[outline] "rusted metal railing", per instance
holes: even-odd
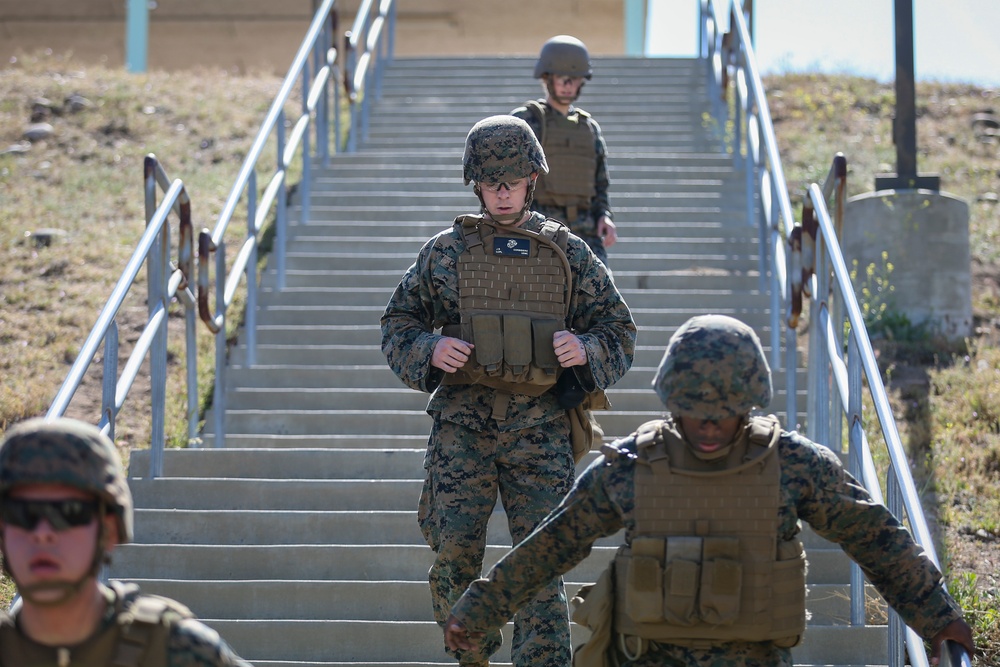
[[[270,256],[274,269],[277,289],[283,289],[285,281],[285,254],[287,234],[287,204],[286,187],[288,171],[297,153],[300,157],[302,174],[298,189],[302,225],[308,224],[310,212],[312,165],[316,160],[327,166],[331,144],[340,145],[339,98],[342,73],[334,38],[337,15],[334,9],[335,0],[325,0],[320,6],[245,160],[213,230],[203,230],[199,236],[198,306],[202,320],[216,336],[215,385],[213,400],[214,446],[223,447],[225,437],[227,324],[238,288],[244,284],[246,291],[243,338],[246,348],[246,364],[251,365],[256,361],[256,315],[258,296],[257,256],[263,229],[273,209],[275,220],[274,245]],[[227,266],[225,238],[238,206],[245,197],[247,210],[246,233],[231,265]],[[298,83],[301,87],[301,112],[290,121],[291,131],[286,139],[286,117],[284,108]],[[261,161],[265,146],[274,137],[277,144],[277,165],[273,170],[262,166]],[[212,287],[210,257],[215,254],[214,311],[210,302]],[[258,202],[258,169],[269,174]],[[311,144],[313,126],[316,133],[316,147]],[[333,140],[330,135],[330,115],[333,119]]]
[[[192,291],[194,270],[193,233],[190,198],[181,180],[171,182],[154,155],[150,154],[144,159],[144,181],[146,229],[48,410],[44,418],[53,419],[64,415],[103,341],[102,395],[101,418],[97,427],[114,440],[116,418],[147,356],[149,360],[151,401],[151,453],[149,478],[162,475],[166,409],[168,311],[175,298],[184,310],[187,390],[187,421],[189,442],[196,442],[199,418],[197,377],[196,300]],[[120,376],[118,372],[119,340],[117,317],[138,276],[144,263],[146,267],[148,318]],[[170,213],[175,213],[179,221],[176,265],[170,261],[171,241],[168,221]],[[164,191],[163,202],[156,206],[157,185]]]
[[[771,294],[771,366],[779,368],[782,327],[784,338],[789,424],[796,425],[797,330],[803,311],[808,310],[809,340],[806,435],[836,450],[842,450],[842,427],[848,426],[848,467],[878,501],[884,499],[862,420],[862,399],[866,390],[872,403],[890,463],[885,475],[885,503],[896,516],[904,518],[919,543],[937,565],[938,559],[848,270],[840,246],[846,202],[847,163],[843,155],[836,154],[823,185],[811,183],[804,196],[801,223],[794,219],[787,185],[747,23],[748,6],[733,0],[702,0],[700,54],[707,64],[713,110],[719,127],[732,127],[731,143],[734,165],[745,170],[747,186],[746,219],[759,230],[761,284]],[[928,663],[922,639],[890,609],[888,640],[889,666],[898,667],[904,664],[906,644],[911,665],[925,667]],[[851,586],[851,625],[865,625],[864,579],[859,567],[852,563]],[[962,647],[949,642],[944,651],[954,666],[971,664]],[[718,17],[729,14],[729,32],[721,31]],[[733,101],[728,102],[731,82]]]
[[[381,97],[381,86],[386,64],[391,61],[394,55],[396,12],[397,3],[393,0],[363,0],[358,10],[351,30],[346,33],[347,66],[345,80],[350,102],[351,120],[347,143],[347,153],[356,151],[359,143],[367,139],[371,103]]]

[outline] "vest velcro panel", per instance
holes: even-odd
[[[749,429],[744,433],[765,434],[770,443],[753,443],[746,437],[736,445],[726,467],[720,471],[690,470],[674,465],[685,460],[687,446],[669,422],[656,422],[642,427],[637,438],[639,457],[635,471],[636,528],[630,545],[623,546],[616,557],[616,630],[622,634],[678,644],[697,644],[707,641],[774,641],[783,647],[797,644],[805,628],[805,556],[799,542],[779,543],[777,532],[780,497],[780,461],[777,454],[778,424],[773,418],[756,418],[773,427]]]
[[[568,240],[568,230],[556,221],[545,221],[540,233],[513,227],[499,227],[478,216],[462,216],[455,221],[465,240],[465,249],[457,260],[460,324],[444,326],[442,333],[474,344],[474,351],[464,368],[443,378],[446,384],[480,383],[499,389],[536,396],[542,394],[556,382],[560,368],[552,346],[553,333],[566,328],[572,275],[564,248]]]
[[[595,179],[597,160],[594,136],[588,122],[590,116],[587,112],[576,109],[566,116],[553,112],[549,112],[536,102],[531,102],[528,106],[539,116],[543,128],[541,140],[550,172],[538,175],[534,196],[535,201],[542,205],[588,208],[591,200],[596,194]]]

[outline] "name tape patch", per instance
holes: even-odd
[[[507,237],[494,237],[494,247],[493,249],[494,255],[498,255],[530,257],[530,240],[525,238]]]

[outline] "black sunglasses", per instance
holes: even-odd
[[[0,513],[3,523],[30,531],[36,528],[40,520],[44,518],[56,532],[90,524],[99,513],[99,502],[92,500],[69,499],[63,500],[29,500],[8,498],[3,500]]]

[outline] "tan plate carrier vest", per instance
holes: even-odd
[[[115,623],[83,644],[70,649],[49,647],[30,641],[16,627],[13,620],[4,614],[0,619],[0,667],[167,667],[167,642],[170,632],[169,619],[194,618],[194,614],[181,603],[160,596],[139,594],[137,585],[112,581],[109,585],[116,593]]]
[[[591,201],[596,194],[595,181],[597,162],[594,137],[588,122],[591,114],[575,108],[567,117],[557,113],[547,113],[545,108],[538,102],[533,100],[526,103],[527,108],[533,111],[540,120],[542,135],[539,139],[544,151],[549,169],[548,174],[540,174],[536,182],[534,199],[539,205],[557,206],[567,208],[567,224],[576,221],[579,210],[589,210]]]
[[[780,459],[777,453],[781,427],[775,417],[754,417],[730,453],[724,471],[691,470],[699,467],[671,421],[650,421],[638,429],[635,480],[635,506],[636,528],[630,547],[623,544],[615,558],[615,631],[622,635],[689,646],[707,646],[726,641],[771,641],[786,648],[798,644],[805,627],[805,555],[800,540],[779,543],[777,532],[780,495]]]
[[[515,227],[498,226],[479,216],[461,216],[454,222],[466,246],[457,261],[460,324],[443,326],[442,334],[472,343],[475,347],[468,362],[455,373],[445,374],[444,384],[466,384],[479,383],[504,391],[539,396],[555,384],[561,369],[552,344],[553,334],[566,328],[572,289],[572,273],[565,251],[569,230],[556,220],[545,220],[539,233]]]

